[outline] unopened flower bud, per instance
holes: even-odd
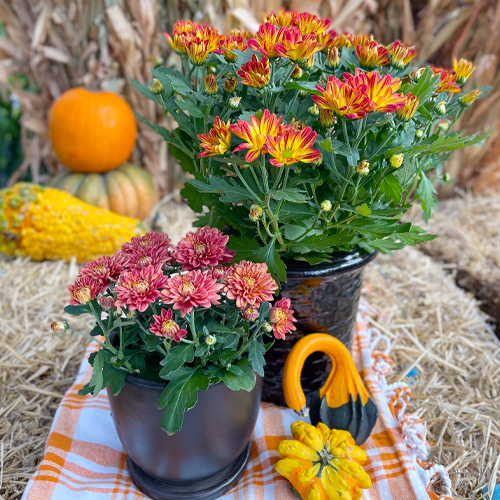
[[[415,133],[416,138],[419,139],[423,138],[424,134],[424,130],[422,129],[418,129]]]
[[[206,69],[207,73],[215,74],[217,70],[216,66],[214,65],[208,65]]]
[[[390,163],[393,168],[399,168],[402,164],[404,159],[404,155],[402,154],[395,154],[390,157]]]
[[[302,76],[303,72],[301,68],[297,65],[296,65],[292,73],[292,78],[294,79],[298,79]]]
[[[129,311],[126,316],[128,320],[135,320],[137,317],[137,313],[134,309],[133,311]]]
[[[445,182],[449,182],[450,180],[450,174],[448,173],[444,173],[443,176],[443,181]]]
[[[320,121],[322,125],[326,128],[332,127],[335,123],[336,120],[333,111],[328,109],[320,109]]]
[[[437,103],[434,108],[437,114],[442,115],[444,115],[446,112],[446,102],[444,101],[440,101],[442,102]]]
[[[158,56],[150,56],[148,59],[148,60],[152,65],[155,68],[162,65],[164,61],[164,60],[162,57]]]
[[[320,154],[317,160],[311,163],[311,165],[316,167],[321,165],[323,162],[323,156],[320,152]]]
[[[317,105],[315,103],[314,105],[308,108],[308,114],[311,116],[315,116],[313,117],[319,116],[320,112],[320,111]]]
[[[414,81],[416,82],[420,79],[423,74],[425,70],[425,68],[421,68],[415,72],[413,76]]]
[[[257,222],[260,218],[262,216],[263,210],[261,206],[259,205],[255,205],[255,204],[250,207],[249,215],[249,219],[253,222]]]
[[[58,322],[54,322],[51,324],[51,328],[54,333],[62,333],[66,332],[69,328],[69,326],[67,322],[63,322],[57,321]]]
[[[303,97],[308,97],[309,95],[309,93],[305,90],[299,90],[299,96],[305,98]]]
[[[474,90],[464,95],[459,98],[459,102],[462,106],[467,107],[468,107],[481,95],[482,91],[480,90]]]
[[[305,70],[309,70],[313,68],[315,59],[313,53],[310,57],[300,63],[301,68],[302,68]]]
[[[236,79],[232,76],[228,76],[225,80],[224,85],[224,91],[228,93],[233,93],[236,87],[237,83]]]
[[[327,56],[327,67],[330,69],[335,69],[339,67],[340,66],[340,62],[338,49],[337,47],[333,47],[328,49]]]
[[[208,335],[205,340],[205,343],[210,346],[215,344],[216,342],[216,337],[212,335]]]
[[[363,160],[358,163],[358,164],[356,168],[356,172],[361,176],[365,176],[369,174],[370,170],[370,165],[368,161],[367,160]]]
[[[153,78],[152,91],[155,95],[158,95],[162,93],[164,89],[160,81],[155,78],[154,80]]]
[[[300,175],[302,173],[302,169],[299,167],[295,167],[293,170],[294,174],[296,175]]]
[[[263,325],[263,328],[265,332],[269,333],[273,331],[273,328],[271,324],[267,322],[266,321]]]
[[[105,309],[109,309],[114,308],[115,304],[115,299],[112,297],[100,296],[98,300],[98,302],[101,307]]]
[[[320,205],[320,209],[324,212],[328,212],[331,211],[332,207],[332,205],[331,201],[327,199],[327,200],[322,201]]]
[[[205,76],[204,81],[207,94],[212,95],[217,94],[218,90],[217,80],[214,74],[210,73]]]
[[[445,132],[449,130],[450,124],[445,120],[441,120],[437,125],[438,130]]]
[[[120,318],[122,315],[122,311],[121,309],[117,309],[115,310],[114,310],[112,314],[113,316],[113,318]]]
[[[229,99],[229,107],[233,109],[237,109],[239,107],[241,99],[241,97],[237,96],[233,96],[233,97]]]

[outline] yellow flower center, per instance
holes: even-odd
[[[79,302],[80,304],[84,304],[88,303],[91,299],[91,292],[89,288],[88,287],[84,287],[77,290],[74,294],[75,300]]]
[[[139,280],[135,282],[134,281],[132,288],[137,292],[142,294],[146,292],[149,288],[149,284],[147,280]]]
[[[246,276],[242,278],[244,279],[243,280],[248,287],[252,287],[255,283],[255,279],[251,277]]]
[[[203,254],[205,251],[205,245],[202,243],[199,242],[194,244],[194,248],[197,255]]]
[[[274,321],[272,322],[278,322],[285,321],[287,318],[287,316],[284,310],[280,308],[277,308],[274,312]]]
[[[164,320],[162,324],[161,331],[164,333],[166,333],[170,331],[174,328],[175,328],[176,324],[174,320],[170,319],[171,320]]]
[[[147,256],[143,256],[138,260],[138,264],[142,265],[140,266],[145,266],[152,263],[152,261],[151,257]]]
[[[182,285],[181,290],[181,294],[185,296],[190,294],[190,293],[194,288],[194,286],[192,282],[184,282]]]

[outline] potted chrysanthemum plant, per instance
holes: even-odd
[[[70,286],[71,300],[65,311],[71,314],[92,314],[96,321],[91,334],[100,346],[88,359],[93,368],[91,378],[79,393],[97,395],[103,388],[107,388],[112,413],[118,434],[128,455],[128,463],[132,478],[141,489],[155,498],[170,498],[170,494],[196,495],[202,491],[210,498],[219,496],[235,482],[243,471],[249,457],[250,439],[259,411],[265,352],[275,339],[281,339],[295,328],[289,300],[284,297],[272,305],[273,295],[278,286],[264,263],[244,261],[231,265],[235,252],[227,249],[228,238],[215,228],[204,227],[189,233],[174,248],[167,235],[153,232],[134,238],[112,257],[103,256],[83,266],[74,284]],[[66,325],[55,323],[52,329],[59,331],[67,329]]]
[[[330,21],[307,13],[283,12],[267,16],[255,35],[237,29],[224,36],[211,27],[188,21],[177,21],[172,34],[165,34],[171,46],[179,55],[183,70],[161,67],[153,69],[151,87],[134,82],[136,88],[163,108],[177,125],[171,131],[140,118],[169,142],[171,152],[190,176],[182,193],[192,209],[200,214],[196,224],[216,226],[230,234],[229,247],[237,252],[236,258],[266,262],[271,272],[283,283],[282,296],[291,297],[301,332],[320,331],[335,334],[350,347],[364,266],[378,250],[385,253],[434,238],[419,226],[400,220],[415,202],[420,203],[426,220],[436,206],[435,183],[448,181],[441,167],[451,151],[483,141],[485,135],[462,137],[452,126],[483,91],[462,92],[462,86],[474,69],[469,61],[454,61],[453,69],[410,67],[417,51],[396,41],[386,47],[367,35],[339,34],[329,28]],[[315,388],[319,387],[325,367],[319,363]],[[284,361],[281,357],[274,374],[278,377]]]

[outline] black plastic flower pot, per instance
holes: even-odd
[[[108,387],[108,396],[116,429],[127,454],[127,463],[132,480],[142,491],[155,500],[177,500],[181,499],[204,500],[215,499],[231,488],[243,473],[249,458],[251,437],[260,407],[262,380],[259,376],[255,387],[252,391],[232,391],[222,383],[210,385],[207,391],[199,391],[197,404],[185,414],[182,430],[170,436],[159,427],[163,410],[157,408],[158,397],[166,384],[129,375],[120,393],[114,397]]]
[[[283,283],[280,295],[290,299],[295,318],[297,331],[287,335],[285,340],[276,341],[267,353],[262,397],[264,401],[286,406],[282,388],[282,378],[285,361],[289,351],[300,338],[311,333],[327,333],[342,341],[350,350],[353,342],[358,308],[365,266],[374,259],[376,252],[369,254],[356,251],[347,253],[337,253],[332,256],[332,262],[311,266],[305,262],[295,261],[287,261],[287,282]],[[321,353],[311,354],[307,360],[302,371],[301,382],[308,404],[313,394],[326,382],[331,367],[329,357]]]

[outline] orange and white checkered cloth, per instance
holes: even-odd
[[[22,500],[144,500],[148,498],[132,483],[126,467],[126,455],[115,431],[105,390],[95,398],[91,396],[81,397],[77,393],[90,377],[91,370],[86,358],[96,347],[91,345],[88,349],[75,382],[63,398],[55,416],[42,462],[28,484]],[[443,467],[424,462],[430,447],[425,438],[425,425],[413,415],[405,415],[405,408],[411,393],[405,383],[387,384],[385,376],[391,369],[391,361],[387,354],[390,343],[377,330],[368,327],[365,311],[369,307],[362,301],[358,318],[353,357],[369,391],[379,409],[379,418],[370,438],[363,446],[369,459],[365,467],[372,480],[373,486],[363,494],[364,500],[451,500],[450,481]],[[275,472],[274,467],[279,458],[275,450],[281,439],[291,439],[290,425],[299,418],[293,411],[263,402],[253,435],[250,460],[243,476],[234,488],[223,496],[222,500],[291,500],[296,498],[288,481]],[[430,491],[430,478],[439,473],[448,493],[440,496]],[[382,339],[386,347],[382,352],[375,349]]]

